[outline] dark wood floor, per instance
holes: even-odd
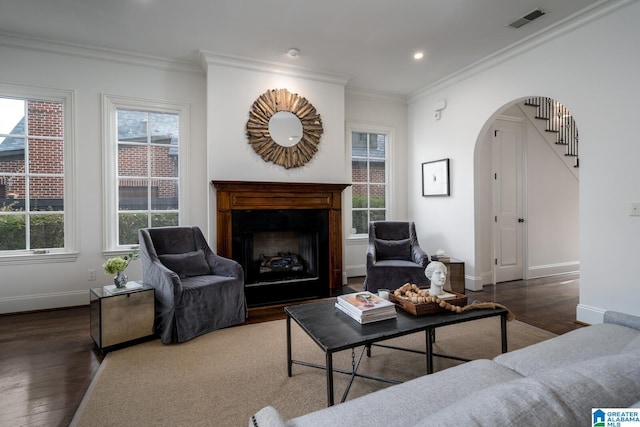
[[[89,306],[56,310],[0,316],[0,426],[68,426],[103,358],[96,349],[89,335]],[[496,286],[485,286],[484,291],[466,293],[472,299],[497,302],[506,305],[519,320],[555,333],[561,334],[580,327],[575,321],[575,313],[578,302],[578,274],[551,278],[503,283]],[[250,310],[249,324],[283,318],[282,306]],[[362,284],[362,278],[351,278],[348,284],[357,289]]]
[[[501,283],[497,285],[485,286],[482,291],[474,292],[466,291],[467,295],[475,300],[496,302],[504,305],[514,313],[517,320],[521,321],[557,334],[562,334],[584,326],[576,322],[576,311],[579,301],[579,274],[572,274],[545,278]]]

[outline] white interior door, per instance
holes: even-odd
[[[492,144],[492,163],[494,175],[493,186],[493,206],[494,218],[493,237],[494,259],[494,283],[523,279],[524,228],[523,207],[523,122],[499,119],[494,122]]]

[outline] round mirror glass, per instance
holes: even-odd
[[[286,111],[279,111],[272,115],[269,121],[269,132],[273,141],[282,146],[287,147],[294,146],[301,140],[303,132],[303,127],[299,118],[293,113]]]

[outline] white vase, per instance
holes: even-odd
[[[127,285],[128,279],[124,272],[118,272],[114,278],[114,283],[117,289],[118,288],[123,288]]]

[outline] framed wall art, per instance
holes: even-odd
[[[449,158],[422,163],[422,196],[450,196],[449,165]]]

